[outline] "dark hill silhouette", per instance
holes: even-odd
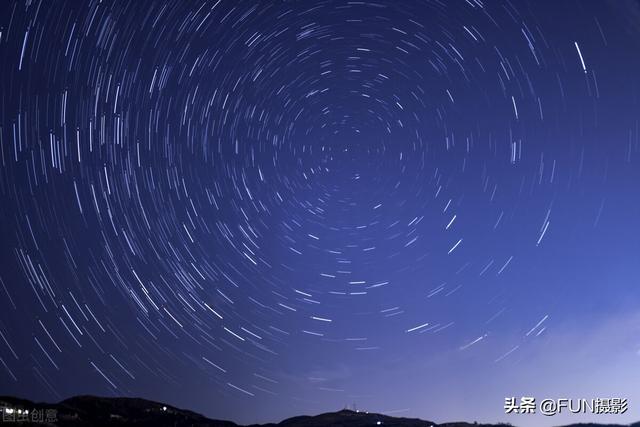
[[[239,425],[230,421],[214,420],[194,412],[177,408],[170,405],[138,398],[113,398],[89,396],[77,396],[54,404],[33,402],[28,400],[7,396],[0,396],[0,409],[9,408],[22,411],[35,409],[43,413],[48,409],[56,411],[57,422],[32,422],[21,420],[17,425],[24,426],[94,427],[123,426],[132,425],[140,427],[160,427],[164,426],[185,427],[239,427]],[[388,427],[504,427],[511,424],[481,424],[465,422],[453,422],[438,424],[420,419],[393,417],[374,413],[358,412],[345,409],[340,411],[311,416],[299,416],[286,419],[279,423],[257,424],[246,427],[360,427],[382,425]],[[631,425],[607,424],[573,424],[565,427],[640,427],[640,422]]]

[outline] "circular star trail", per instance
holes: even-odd
[[[76,394],[141,396],[194,408],[214,417],[250,422],[280,419],[296,413],[334,409],[356,402],[367,408],[447,418],[453,403],[442,403],[488,387],[496,396],[493,414],[500,410],[504,396],[528,391],[506,379],[523,366],[546,366],[542,353],[566,354],[556,343],[589,335],[590,326],[566,326],[594,311],[593,304],[639,301],[628,280],[637,246],[620,234],[638,232],[638,128],[637,47],[637,3],[429,1],[286,1],[240,2],[221,0],[198,2],[4,2],[0,16],[1,99],[0,146],[1,269],[0,370],[2,389],[42,400],[58,400]],[[488,385],[484,375],[506,380],[506,386]]]

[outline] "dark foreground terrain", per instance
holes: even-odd
[[[142,427],[160,427],[164,426],[185,427],[238,427],[238,424],[229,421],[213,420],[191,411],[179,409],[165,404],[136,398],[109,398],[89,396],[79,396],[68,399],[56,404],[38,403],[12,397],[0,396],[0,424],[23,426],[54,426],[87,427],[132,425]],[[452,422],[440,424],[419,419],[393,417],[379,414],[345,410],[313,416],[301,416],[290,418],[276,424],[253,425],[248,427],[358,427],[382,425],[384,426],[407,427],[504,427],[510,424],[479,424],[464,422]],[[640,422],[629,426],[596,424],[574,424],[566,427],[640,427]]]

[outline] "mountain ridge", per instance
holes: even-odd
[[[143,427],[159,426],[190,427],[360,427],[379,425],[397,427],[497,427],[517,426],[507,423],[448,422],[439,424],[431,421],[414,418],[395,417],[371,412],[354,411],[346,409],[314,415],[304,415],[291,417],[276,423],[241,425],[231,421],[211,419],[193,411],[181,409],[168,404],[140,398],[118,397],[103,397],[87,395],[80,395],[63,400],[58,403],[35,402],[11,396],[0,396],[0,411],[4,417],[12,415],[21,426],[46,426],[73,427],[116,426],[133,425]],[[566,425],[561,427],[640,427],[640,422],[628,425],[587,423]],[[43,418],[34,421],[33,415]],[[5,414],[7,408],[13,413]]]

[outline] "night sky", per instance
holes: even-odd
[[[584,420],[627,422],[640,420],[640,37],[640,4],[635,1],[261,1],[2,1],[0,11],[0,393],[52,402],[79,394],[144,397],[241,423],[278,421],[289,416],[338,410],[345,407],[434,420],[506,421],[526,427]],[[625,415],[548,417],[504,414],[505,396],[548,398],[629,398],[629,410]]]

